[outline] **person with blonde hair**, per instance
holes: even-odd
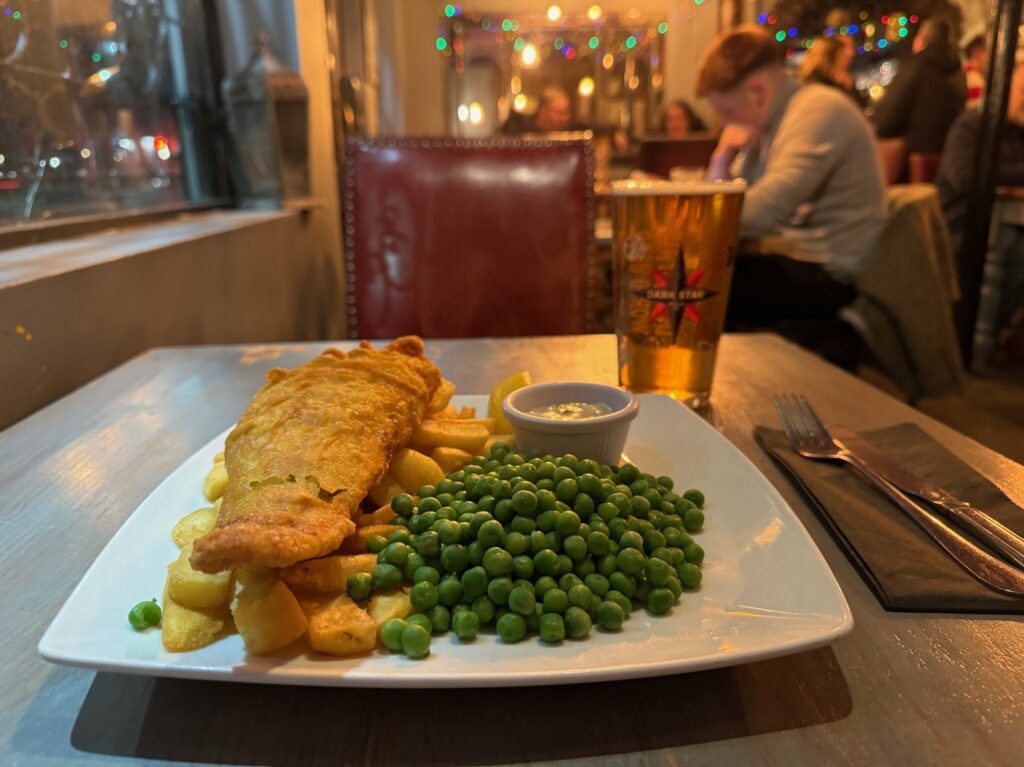
[[[823,37],[814,39],[799,68],[799,78],[801,83],[816,83],[836,88],[850,95],[859,106],[864,107],[862,98],[856,89],[851,69],[855,51],[852,39],[844,36]]]

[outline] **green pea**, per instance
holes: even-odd
[[[673,570],[668,579],[665,587],[671,591],[675,600],[678,601],[682,593],[682,586],[677,574],[674,570]]]
[[[552,547],[546,534],[536,529],[535,531],[531,532],[529,540],[531,553],[534,554],[544,550],[551,549]]]
[[[704,522],[704,513],[698,509],[692,509],[685,512],[683,519],[683,524],[687,531],[692,532],[696,532],[702,529]]]
[[[572,572],[579,577],[585,579],[587,575],[592,574],[596,572],[596,565],[591,557],[585,557],[584,559],[574,562]]]
[[[583,583],[582,579],[578,576],[571,572],[561,575],[558,581],[558,587],[567,592],[574,586]]]
[[[437,516],[437,521],[432,525],[432,529],[439,530],[440,523],[447,521],[454,521],[462,514],[461,505],[458,501],[453,501],[453,504],[457,504],[459,508],[458,512],[454,506],[444,506],[436,512]]]
[[[393,498],[390,504],[393,511],[399,515],[408,516],[412,514],[415,508],[415,503],[411,495],[404,493],[400,493]]]
[[[396,542],[387,545],[383,551],[385,561],[400,568],[404,565],[408,557],[409,551],[409,547],[403,543]]]
[[[590,526],[591,532],[598,532],[607,536],[609,531],[606,523],[602,520],[596,517],[592,516],[588,523]]]
[[[568,596],[565,591],[559,588],[552,588],[545,591],[542,597],[542,605],[545,613],[564,613],[569,606]]]
[[[608,521],[609,535],[610,539],[617,543],[623,534],[624,534],[630,530],[626,522],[620,518],[616,518]]]
[[[533,559],[535,571],[543,575],[556,576],[559,571],[559,566],[558,555],[553,551],[549,549],[544,549],[534,554]]]
[[[529,615],[533,613],[536,602],[535,594],[532,588],[528,588],[523,586],[515,586],[508,596],[508,605],[511,610],[522,615]]]
[[[635,598],[642,603],[646,605],[651,588],[651,584],[645,580],[638,581]]]
[[[513,531],[505,534],[504,546],[507,551],[514,556],[522,555],[529,547],[529,539],[520,532]]]
[[[585,539],[579,535],[570,535],[563,540],[563,549],[567,555],[574,560],[580,561],[588,556],[588,547]]]
[[[444,520],[435,524],[439,539],[442,544],[451,544],[458,543],[462,535],[459,523],[448,520]]]
[[[552,461],[542,461],[540,465],[537,468],[538,477],[542,479],[546,478],[548,479],[552,478],[553,474],[557,467]]]
[[[596,568],[596,572],[606,577],[610,577],[612,573],[618,571],[617,556],[610,554],[606,554],[598,559]]]
[[[703,562],[705,555],[703,548],[695,542],[690,541],[683,549],[683,552],[685,557],[685,561],[699,566]]]
[[[553,577],[545,575],[538,578],[534,584],[535,594],[537,598],[543,598],[544,593],[553,588],[559,587],[556,581]]]
[[[443,633],[449,630],[451,623],[451,613],[444,605],[437,604],[427,612],[427,616],[431,621],[433,633]]]
[[[480,565],[482,561],[485,550],[479,543],[480,542],[473,540],[467,547],[469,559],[469,564],[473,566]]]
[[[639,518],[645,518],[649,515],[651,508],[650,502],[645,498],[639,495],[635,495],[629,499],[630,511],[631,514]]]
[[[496,627],[496,631],[501,641],[508,643],[516,643],[525,637],[527,629],[526,622],[522,616],[514,612],[507,612],[498,619]]]
[[[564,618],[567,637],[575,639],[582,638],[588,634],[592,625],[592,621],[587,610],[577,606],[571,606],[565,611]]]
[[[583,459],[578,461],[576,470],[579,475],[590,473],[595,475],[599,473],[600,465],[594,459]]]
[[[641,493],[640,497],[648,501],[652,509],[660,509],[662,501],[662,495],[655,489],[651,488]]]
[[[526,489],[522,489],[515,492],[511,497],[511,504],[516,513],[524,516],[531,517],[535,516],[538,506],[539,501],[537,493]]]
[[[574,478],[566,478],[556,484],[555,493],[557,499],[567,504],[573,502],[579,492],[578,481]]]
[[[505,532],[503,526],[499,521],[493,519],[485,522],[481,525],[477,532],[477,539],[485,549],[502,546],[505,541]]]
[[[503,462],[504,464],[512,466],[518,466],[524,463],[525,459],[520,453],[510,452],[504,457]]]
[[[630,492],[635,496],[640,495],[650,488],[648,484],[644,479],[639,479],[629,484]]]
[[[622,607],[616,602],[607,600],[601,602],[597,608],[597,621],[599,626],[604,629],[610,631],[616,631],[620,630],[626,618],[626,614]]]
[[[526,536],[536,529],[536,523],[534,519],[527,517],[516,515],[512,520],[510,524],[510,529],[515,532]]]
[[[464,571],[469,565],[469,556],[467,548],[461,544],[450,544],[443,547],[440,557],[441,565],[446,572],[451,573],[459,573]]]
[[[537,529],[545,533],[554,530],[558,515],[558,511],[554,509],[549,509],[540,513],[536,519]]]
[[[441,581],[440,573],[433,567],[425,564],[416,568],[416,570],[413,574],[413,584],[427,582],[435,586]]]
[[[592,593],[588,587],[582,583],[572,586],[568,591],[567,596],[570,605],[581,607],[585,609],[589,609],[591,602]]]
[[[152,627],[156,627],[161,623],[162,617],[162,611],[154,597],[152,600],[140,602],[131,608],[128,615],[128,622],[135,629],[140,631]]]
[[[410,530],[394,530],[387,536],[386,543],[389,544],[398,542],[406,544],[410,544],[411,540]]]
[[[683,497],[691,502],[697,509],[702,509],[705,503],[705,497],[701,490],[693,488],[687,490],[683,493]]]
[[[550,490],[544,489],[539,489],[536,494],[537,504],[537,509],[541,513],[555,509],[558,498],[555,493]]]
[[[591,573],[584,578],[584,582],[591,592],[603,598],[610,588],[608,579],[603,575],[596,573]]]
[[[513,558],[513,574],[518,578],[532,578],[535,571],[533,560],[529,555],[521,554]]]
[[[657,587],[650,590],[647,601],[647,609],[655,615],[664,615],[670,610],[675,601],[675,597],[669,589],[662,587]]]
[[[400,570],[393,565],[386,563],[379,563],[374,567],[373,574],[373,584],[375,590],[385,591],[395,589],[401,584],[402,574]]]
[[[539,623],[539,632],[542,641],[549,643],[554,643],[562,641],[565,636],[565,627],[563,619],[561,615],[557,613],[545,613],[541,615]]]
[[[461,583],[463,591],[465,597],[475,598],[485,593],[488,581],[488,577],[484,568],[479,566],[474,566],[463,573],[461,577]]]
[[[402,633],[401,638],[401,648],[403,653],[408,657],[415,659],[422,658],[428,655],[430,646],[430,631],[419,625],[408,625]]]
[[[670,549],[664,546],[660,546],[652,549],[649,555],[652,558],[658,559],[665,562],[675,568],[675,563]],[[645,538],[645,549],[646,545],[646,535]]]
[[[581,524],[580,516],[573,511],[563,511],[558,513],[555,522],[555,531],[563,537],[573,535],[578,532]]]
[[[373,590],[373,577],[368,573],[354,573],[347,578],[346,583],[346,590],[349,596],[354,600],[358,602],[367,600],[372,596]]]
[[[438,534],[431,530],[419,534],[413,542],[413,546],[420,555],[426,558],[439,556],[441,549],[441,543]]]
[[[489,577],[497,577],[510,575],[513,568],[513,558],[510,553],[496,546],[487,549],[483,557],[482,564],[486,572]]]
[[[676,547],[671,547],[666,550],[670,556],[669,563],[674,567],[676,567],[683,562],[686,561],[684,550]],[[700,564],[699,562],[695,562],[695,564]]]
[[[578,479],[579,491],[587,495],[593,501],[601,500],[601,481],[592,471],[581,475]]]
[[[412,581],[416,571],[421,567],[425,566],[425,560],[420,554],[413,550],[409,554],[405,564],[401,569],[402,574],[405,579]]]
[[[572,572],[574,564],[571,558],[564,554],[557,555],[559,573],[563,573]]]
[[[513,589],[512,580],[507,577],[499,577],[491,580],[487,586],[487,597],[496,605],[508,605],[509,595]]]
[[[499,480],[499,485],[495,485],[495,495],[498,497],[510,497],[511,487],[510,479],[515,476],[516,472],[514,467],[504,465],[497,468],[497,476]],[[507,495],[500,489],[500,483],[504,483],[509,483],[508,493],[510,494]]]
[[[632,604],[631,600],[619,591],[612,589],[607,592],[604,597],[604,601],[613,602],[621,607],[625,616],[628,617],[632,609]]]
[[[635,549],[641,552],[643,552],[644,545],[642,536],[637,531],[630,531],[623,534],[618,540],[621,549]]]
[[[481,595],[473,600],[471,606],[471,610],[476,614],[479,619],[481,624],[485,625],[494,620],[495,614],[495,605],[486,595]]]
[[[596,505],[593,498],[581,491],[572,502],[573,511],[582,518],[589,518],[595,511]]]
[[[492,512],[495,520],[502,525],[508,524],[515,515],[515,511],[511,503],[510,499],[502,499],[497,501],[493,508]]]
[[[388,544],[386,539],[380,535],[372,535],[366,542],[366,546],[367,552],[375,554],[380,553]]]
[[[432,631],[432,624],[427,616],[423,614],[417,613],[407,617],[406,622],[410,625],[417,625],[423,627],[428,633]]]
[[[463,586],[456,576],[445,576],[438,585],[438,595],[439,603],[449,608],[453,608],[460,603],[463,597]]]
[[[645,562],[644,567],[647,579],[652,586],[659,587],[665,586],[673,569],[671,565],[663,560],[651,557]]]
[[[478,497],[477,506],[478,510],[485,511],[493,511],[498,501],[491,493]]]
[[[669,547],[674,547],[681,548],[685,551],[686,544],[693,541],[682,531],[674,527],[665,527],[662,532]]]
[[[684,562],[676,568],[677,575],[683,587],[688,588],[695,588],[700,585],[702,578],[702,570],[696,565],[689,562]]]
[[[451,628],[456,637],[462,641],[468,641],[473,639],[477,636],[480,626],[480,622],[478,616],[471,610],[456,611],[452,617],[451,624]]]
[[[552,530],[544,534],[549,548],[557,552],[561,550],[563,541],[563,536],[555,530]]]
[[[410,601],[415,609],[422,612],[426,612],[438,604],[438,595],[436,585],[428,580],[424,580],[414,584],[410,592]]]
[[[539,491],[548,491],[553,493],[555,488],[555,484],[553,480],[549,478],[542,479],[538,479],[536,483]]]
[[[564,466],[559,466],[554,472],[551,478],[556,487],[566,480],[571,480],[575,483],[576,474],[571,468]]]
[[[386,648],[393,652],[402,652],[402,636],[405,630],[409,625],[405,620],[398,618],[393,618],[386,621],[380,628],[380,637],[382,642]]]
[[[629,486],[624,484],[617,484],[614,488],[615,492],[620,494],[627,498],[631,497],[632,493]]]
[[[622,593],[628,598],[633,598],[636,593],[636,582],[634,578],[621,571],[616,571],[609,576],[609,581],[611,588]]]
[[[433,497],[433,493],[429,496],[421,498],[418,505],[418,511],[420,515],[430,512],[435,512],[440,509],[443,504],[441,502],[438,498]]]
[[[658,486],[663,488],[667,491],[671,491],[674,486],[674,482],[671,477],[666,475],[656,476],[656,483]]]
[[[635,465],[627,463],[619,467],[618,476],[619,481],[629,484],[639,479],[640,477],[640,471]]]
[[[587,548],[590,554],[597,556],[603,556],[608,553],[609,543],[608,537],[605,533],[598,531],[593,531],[587,536],[586,540]]]
[[[523,481],[533,484],[538,478],[537,467],[531,463],[527,462],[519,466],[517,470],[517,475],[522,478]]]

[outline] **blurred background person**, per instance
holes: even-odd
[[[951,30],[948,23],[939,19],[928,19],[922,23],[914,40],[912,56],[901,63],[896,74],[874,112],[873,118],[879,138],[901,138],[905,141],[907,153],[940,153],[948,131],[956,117],[963,111],[967,93],[966,80],[960,61],[950,42]]]
[[[966,110],[972,110],[977,109],[983,100],[984,90],[986,82],[985,78],[988,64],[987,37],[983,34],[978,34],[969,41],[964,48],[965,61],[964,67],[967,89]]]
[[[513,111],[502,128],[502,133],[507,134],[534,133],[544,133],[586,130],[584,126],[573,122],[570,97],[564,90],[556,86],[547,86],[543,90],[539,99],[536,112],[532,116]]]
[[[974,173],[975,154],[978,146],[981,118],[981,112],[976,109],[963,113],[954,123],[948,136],[935,181],[958,255],[960,250],[969,198],[976,193]],[[997,321],[997,339],[1001,337],[1003,346],[1018,349],[1018,353],[1024,355],[1024,227],[1014,227],[1015,231],[1004,254],[1004,264]],[[1024,61],[1018,53],[1018,62],[1012,77],[1004,129],[997,147],[996,184],[1008,186],[1024,186]],[[962,273],[965,265],[958,265]]]
[[[702,133],[707,131],[707,127],[690,105],[682,99],[671,101],[665,108],[662,119],[662,132],[669,138],[685,138],[694,133]]]
[[[856,88],[851,69],[855,54],[853,43],[849,37],[842,36],[822,37],[814,38],[813,43],[800,65],[799,76],[801,83],[815,83],[839,89],[848,95],[862,108],[866,105]]]
[[[778,327],[788,320],[830,320],[853,335],[837,318],[838,311],[856,296],[851,280],[865,264],[885,223],[885,190],[869,124],[851,100],[836,89],[816,84],[800,86],[785,73],[780,50],[773,39],[756,26],[741,26],[715,39],[698,67],[696,91],[708,99],[725,126],[709,168],[710,179],[731,179],[734,160],[740,162],[738,175],[749,182],[741,215],[740,239],[775,237],[783,247],[772,252],[741,245],[735,267],[727,316],[729,327]]]

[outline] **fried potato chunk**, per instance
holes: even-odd
[[[439,420],[424,420],[415,431],[411,442],[413,446],[431,449],[439,446],[459,448],[471,453],[477,453],[482,449],[490,436],[490,431],[481,424],[461,419]]]
[[[398,451],[393,458],[388,472],[402,487],[407,493],[414,493],[421,487],[425,485],[434,485],[444,479],[444,472],[437,462],[427,455],[415,450],[406,448]]]
[[[345,595],[331,598],[317,599],[303,598],[299,600],[308,620],[307,639],[313,650],[337,656],[349,656],[368,652],[372,650],[376,642],[377,626],[373,618]]]
[[[334,555],[295,564],[281,571],[281,579],[290,586],[303,588],[313,592],[335,594],[347,591],[347,581],[350,576],[357,573],[372,573],[377,561],[377,554],[368,554]]]
[[[379,482],[369,489],[368,494],[370,498],[376,505],[381,506],[389,503],[397,495],[405,491],[404,487],[395,479],[390,472],[386,472]]]
[[[431,456],[446,474],[458,471],[466,466],[474,455],[458,448],[444,447],[437,447],[432,451]]]
[[[284,582],[277,580],[269,584],[258,582],[242,587],[232,604],[232,612],[236,626],[243,638],[247,651],[257,655],[269,654],[286,646],[306,632],[308,621],[297,600]]]
[[[165,585],[162,603],[161,637],[164,648],[171,652],[183,652],[196,650],[211,644],[231,629],[231,616],[226,604],[212,609],[195,609],[186,607],[178,603],[171,598]]]
[[[203,480],[203,493],[205,498],[212,503],[221,497],[224,493],[228,483],[228,475],[224,462],[216,462]]]
[[[427,414],[434,414],[443,411],[448,407],[452,396],[454,395],[456,387],[454,383],[442,378],[440,385],[433,395],[426,409]]]
[[[366,513],[360,516],[356,521],[357,527],[363,527],[372,525],[389,524],[396,515],[389,503],[383,506],[371,513]]]
[[[378,628],[390,618],[406,618],[412,613],[412,605],[409,595],[403,591],[375,595],[370,601],[368,607],[368,613]]]
[[[231,571],[209,574],[193,569],[189,561],[194,546],[190,541],[182,550],[178,559],[168,565],[166,586],[168,594],[175,602],[189,608],[198,609],[212,608],[228,603],[232,592],[233,578]]]
[[[177,522],[172,530],[172,538],[178,547],[182,548],[191,543],[197,538],[212,530],[216,523],[218,510],[214,507],[203,507],[183,517]]]

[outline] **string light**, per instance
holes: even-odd
[[[603,16],[603,12],[600,6],[596,5],[593,5],[588,8],[587,12],[587,16],[591,21],[595,21],[599,20]]]
[[[443,37],[437,37],[435,44],[438,51],[444,51],[447,47],[448,44],[446,39]]]

